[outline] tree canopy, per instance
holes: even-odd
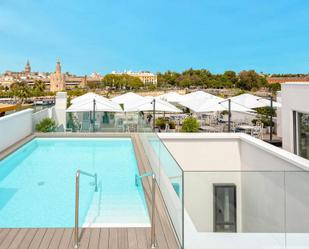
[[[134,77],[127,74],[120,74],[122,75],[114,74],[108,74],[103,78],[102,83],[104,87],[113,87],[117,89],[137,89],[143,86],[143,82],[137,77]]]
[[[11,86],[11,91],[13,96],[19,99],[21,103],[25,103],[24,102],[27,98],[31,97],[31,89],[28,85],[27,83],[23,82],[19,82],[17,83],[13,83]]]
[[[267,85],[267,81],[265,76],[257,73],[253,70],[243,71],[238,74],[233,71],[226,71],[222,74],[213,74],[208,70],[204,69],[200,69],[196,70],[191,68],[191,69],[186,70],[181,73],[170,71],[163,73],[158,73],[158,87],[174,87],[187,88],[192,87],[215,88],[231,88],[238,87],[244,90],[251,90],[257,88],[263,87]]]

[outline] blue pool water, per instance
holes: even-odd
[[[95,226],[149,226],[149,218],[142,188],[135,186],[134,178],[138,171],[133,145],[130,139],[84,138],[36,138],[0,162],[0,228],[25,227],[74,227],[75,187],[75,176],[77,169],[92,173],[97,173],[99,188],[98,192],[94,192],[93,179],[82,175],[80,179],[80,224]]]

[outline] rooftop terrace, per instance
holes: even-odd
[[[130,137],[133,142],[139,173],[154,172],[157,184],[155,225],[157,248],[174,249],[178,248],[189,249],[245,249],[250,248],[267,249],[271,248],[286,249],[306,248],[309,244],[309,184],[309,161],[300,157],[245,134],[214,133],[210,134],[202,133],[191,134],[177,133],[73,133],[64,132],[56,133],[33,133],[33,121],[31,111],[26,111],[3,118],[0,123],[0,129],[5,129],[0,146],[0,159],[6,156],[26,142],[36,137]],[[73,243],[73,230],[69,228],[17,228],[15,229],[0,229],[0,248],[71,248]],[[96,228],[86,227],[81,234],[80,248],[150,248],[151,228],[130,228],[126,227],[112,228]],[[151,179],[147,179],[143,184],[146,199],[149,211],[151,200]],[[17,126],[21,122],[24,126]]]

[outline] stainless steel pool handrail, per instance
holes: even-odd
[[[142,175],[135,175],[135,185],[138,186],[138,184],[139,180],[145,178],[143,177],[147,177],[151,176],[152,178],[152,183],[151,190],[152,194],[151,201],[151,248],[156,248],[155,229],[155,188],[156,180],[155,175],[153,172],[149,172]]]
[[[95,181],[94,186],[95,184],[95,188],[94,191],[97,192],[98,190],[97,178],[97,174],[92,174],[79,170],[77,170],[76,175],[76,180],[75,203],[75,219],[74,238],[74,248],[77,249],[79,246],[79,185],[80,175],[82,174],[89,177],[93,177]]]

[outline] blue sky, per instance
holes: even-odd
[[[259,72],[282,73],[309,73],[309,0],[163,0],[22,0],[0,0],[0,72],[7,70],[21,70],[28,58],[34,71],[53,71],[57,59],[61,60],[64,71],[80,74],[88,74],[92,72],[108,73],[113,70],[137,70],[164,71],[169,69],[179,71],[189,68],[206,68],[217,74],[226,70],[235,70],[254,69]]]

